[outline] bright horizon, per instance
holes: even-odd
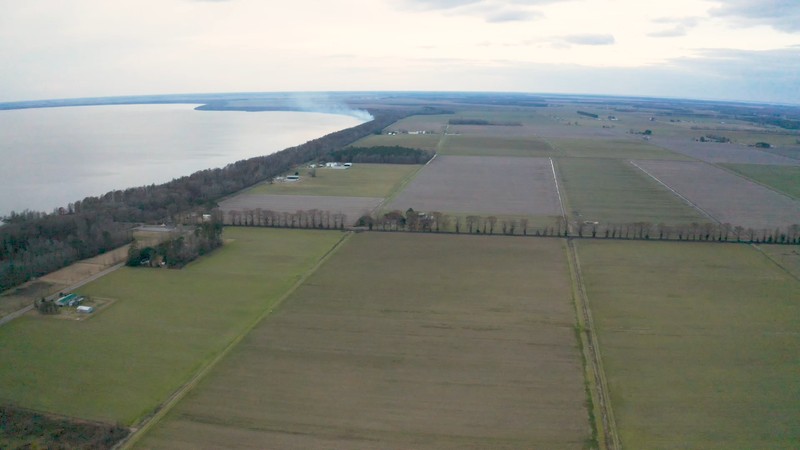
[[[644,2],[635,0],[377,0],[372,2],[300,0],[287,4],[254,0],[126,0],[114,1],[0,0],[4,13],[0,19],[0,55],[5,65],[0,77],[0,102],[69,98],[223,92],[450,91],[515,92],[657,97],[800,104],[800,2],[793,0],[677,0],[670,2]]]

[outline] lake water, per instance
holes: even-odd
[[[66,107],[0,111],[0,216],[26,209],[51,212],[56,208],[89,196],[98,196],[112,190],[164,182],[204,169],[220,167],[239,160],[272,153],[363,122],[351,116],[300,112],[263,112],[195,111],[195,105],[173,105],[139,105]]]

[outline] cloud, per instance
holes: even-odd
[[[525,21],[543,17],[541,13],[535,11],[517,10],[501,10],[488,13],[485,17],[485,21],[492,23],[498,23],[518,21]]]
[[[647,34],[647,36],[652,37],[658,38],[667,37],[677,37],[684,36],[688,33],[685,27],[678,26],[676,27],[660,31],[652,32]]]
[[[564,43],[579,45],[612,45],[616,42],[614,36],[609,34],[576,34],[574,35],[563,36],[561,39]]]
[[[777,30],[791,33],[800,32],[800,1],[796,0],[722,0],[721,6],[710,10],[710,14],[715,17],[728,18],[739,24],[747,26],[767,25]]]
[[[542,13],[528,8],[534,6],[555,3],[565,0],[406,0],[405,4],[415,9],[434,10],[442,10],[452,14],[481,17],[488,23],[501,23],[526,21],[543,17]]]

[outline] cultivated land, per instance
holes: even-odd
[[[578,241],[578,247],[585,284],[593,316],[617,425],[623,448],[688,448],[721,449],[794,448],[800,439],[800,404],[796,401],[800,393],[800,360],[796,357],[800,351],[800,283],[750,246],[639,242]]]
[[[611,159],[569,158],[561,158],[556,160],[558,172],[563,182],[562,195],[568,205],[567,212],[574,221],[597,221],[603,224],[619,224],[639,222],[660,223],[671,225],[709,222],[708,218],[632,165],[628,161]]]
[[[548,143],[533,136],[526,137],[510,138],[463,134],[447,136],[445,143],[438,152],[443,155],[480,156],[520,156],[545,157],[552,156],[556,153]],[[499,129],[514,129],[518,127],[488,126],[482,128]]]
[[[749,178],[793,197],[800,200],[800,166],[779,166],[757,165],[729,164],[725,164],[724,166]]]
[[[225,238],[229,240],[224,247],[181,270],[123,268],[78,290],[83,295],[115,299],[114,304],[86,320],[76,322],[30,313],[0,328],[0,379],[4,382],[0,399],[22,406],[83,418],[128,424],[151,412],[205,363],[243,332],[328,251],[342,238],[340,232],[227,228]]]
[[[321,211],[326,211],[332,214],[344,214],[346,218],[345,223],[354,223],[360,216],[373,210],[382,202],[384,198],[362,197],[345,197],[301,195],[272,195],[243,193],[220,202],[220,208],[226,215],[232,211],[260,210],[287,213],[294,213],[300,210],[307,211],[314,209]]]
[[[515,239],[491,237],[366,233],[355,235],[237,347],[220,365],[141,442],[141,448],[327,448],[331,449],[414,448],[582,448],[590,435],[570,284],[563,242],[553,239]]]
[[[568,157],[588,157],[592,158],[645,159],[684,160],[689,159],[684,156],[652,145],[642,140],[621,138],[611,139],[573,139],[557,138],[559,139],[548,139],[552,146],[558,150],[561,155]]]
[[[710,163],[760,164],[775,165],[800,165],[800,160],[790,158],[754,148],[738,144],[724,143],[698,142],[682,136],[675,138],[665,138],[653,137],[653,144],[687,156],[696,159]],[[630,158],[643,159],[636,156]]]
[[[709,214],[719,222],[747,228],[773,230],[777,227],[786,227],[793,224],[800,224],[800,201],[796,200],[741,177],[737,176],[717,167],[701,162],[636,161],[637,165]]]
[[[246,191],[247,195],[263,194],[272,195],[302,195],[352,197],[385,197],[390,195],[399,185],[402,181],[410,176],[422,166],[416,165],[394,164],[362,164],[358,163],[347,169],[315,168],[316,177],[309,176],[310,169],[299,169],[301,180],[297,182],[264,183]]]
[[[434,211],[454,213],[500,214],[538,216],[559,216],[561,211],[550,160],[541,158],[442,156],[437,156],[432,162],[422,169],[417,177],[388,205],[387,209],[398,209],[402,211],[412,208],[417,211]]]

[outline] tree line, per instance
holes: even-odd
[[[333,151],[329,154],[329,158],[338,162],[367,163],[398,164],[423,164],[432,159],[435,153],[421,149],[404,147],[395,145],[395,146],[350,147]]]
[[[67,265],[77,260],[94,256],[131,241],[130,227],[136,223],[151,223],[168,221],[172,217],[188,211],[210,211],[216,207],[218,199],[279,175],[299,164],[323,158],[361,138],[380,130],[402,118],[414,114],[437,114],[442,110],[427,108],[421,110],[400,109],[371,111],[374,120],[268,155],[238,161],[221,168],[202,170],[160,185],[150,185],[111,191],[103,195],[87,197],[50,213],[30,211],[13,212],[2,220],[6,223],[0,227],[0,292]]]
[[[210,220],[201,222],[188,230],[182,227],[178,237],[163,242],[154,247],[139,248],[138,242],[133,242],[129,248],[126,265],[133,267],[161,267],[176,268],[180,268],[197,258],[214,250],[222,245],[223,218],[221,212],[215,211]]]

